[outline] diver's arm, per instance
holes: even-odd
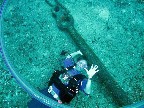
[[[56,93],[53,97],[58,101],[58,103],[60,103],[61,105],[62,102],[57,94]],[[56,95],[58,97],[54,97]]]
[[[91,79],[88,78],[87,82],[86,87],[84,90],[86,94],[90,94],[91,92]]]
[[[80,50],[78,51],[70,54],[65,58],[70,58],[70,57],[74,58],[75,56],[81,54],[79,55],[83,55]]]
[[[52,96],[59,102],[57,103],[62,103],[62,102],[59,97],[57,93],[54,92],[52,86],[50,86],[48,90],[48,93],[52,94]]]
[[[96,73],[100,70],[97,70],[98,66],[97,65],[93,66],[93,63],[89,71],[85,68],[84,68],[86,71],[88,76],[88,80],[86,86],[87,87],[83,90],[88,94],[90,94],[91,90],[91,79],[95,73]]]

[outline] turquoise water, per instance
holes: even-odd
[[[105,66],[110,74],[121,87],[127,94],[130,99],[134,102],[144,100],[144,48],[143,50],[144,42],[144,10],[144,2],[141,0],[134,1],[126,0],[101,1],[87,0],[59,0],[71,13],[74,18],[75,22],[75,28],[81,35],[99,58]],[[51,14],[51,7],[47,5],[44,1],[34,0],[36,1],[28,0],[19,0],[9,1],[3,16],[3,33],[4,45],[11,63],[17,72],[19,72],[25,80],[29,82],[35,89],[40,90],[47,87],[47,83],[52,74],[54,69],[59,69],[63,56],[59,55],[63,49],[71,53],[79,50],[69,36],[62,31],[58,29],[54,19]],[[15,80],[9,73],[7,68],[4,64],[2,59],[1,59],[0,71],[1,69],[0,80],[1,85],[0,88],[1,93],[0,96],[0,107],[5,108],[26,108],[28,103],[32,98],[19,86]],[[93,108],[94,105],[97,108],[115,108],[119,107],[112,98],[106,90],[104,85],[100,85],[97,76],[92,81],[92,92],[90,97],[86,97],[81,91],[76,98],[71,102],[70,106],[72,107],[76,106],[76,108]]]

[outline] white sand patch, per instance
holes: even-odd
[[[106,8],[101,8],[103,9],[99,9],[99,17],[105,20],[109,20],[108,19],[110,15],[110,13],[108,9]]]

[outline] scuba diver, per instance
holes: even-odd
[[[97,65],[93,65],[93,63],[91,67],[88,71],[88,68],[87,61],[85,60],[83,55],[81,51],[77,51],[77,52],[72,53],[67,56],[63,61],[63,65],[61,70],[55,70],[52,76],[48,82],[48,87],[40,91],[41,93],[50,98],[56,101],[61,104],[64,103],[70,103],[71,101],[76,95],[79,91],[79,90],[83,91],[86,95],[89,95],[91,90],[91,80],[93,76],[94,75],[99,71]],[[28,103],[28,108],[51,108],[47,106],[46,106],[42,103],[35,99],[33,99],[29,102]]]
[[[76,95],[79,91],[80,90],[84,92],[85,94],[89,95],[91,90],[91,79],[95,73],[96,73],[100,70],[96,70],[98,69],[98,66],[92,64],[92,65],[89,71],[88,69],[87,62],[84,58],[82,53],[80,52],[82,51],[79,51],[69,54],[63,62],[63,69],[59,71],[60,70],[56,70],[53,74],[49,81],[48,87],[49,85],[48,92],[48,93],[52,94],[52,95],[58,102],[59,103],[70,103],[70,102]],[[82,75],[84,74],[83,72],[87,73],[87,75]]]

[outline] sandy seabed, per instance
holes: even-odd
[[[144,30],[144,2],[141,0],[105,0],[107,1],[101,0],[59,0],[71,13],[74,18],[75,22],[75,26],[76,30],[80,33],[85,40],[106,67],[108,71],[128,95],[134,102],[144,100]],[[71,53],[79,50],[69,36],[62,31],[58,29],[54,19],[51,14],[51,8],[44,1],[40,0],[9,0],[5,11],[3,17],[3,33],[4,45],[8,56],[11,63],[17,72],[21,74],[25,80],[29,82],[32,86],[38,90],[40,90],[47,87],[47,83],[52,74],[54,69],[60,69],[62,60],[65,56],[60,55],[63,50]],[[32,99],[17,83],[13,77],[9,74],[8,70],[3,61],[0,57],[0,86],[0,108],[27,108],[27,103]],[[76,98],[72,100],[70,106],[78,108],[100,108],[115,108],[119,107],[115,104],[113,99],[108,95],[108,91],[106,92],[104,91],[105,87],[99,85],[98,79],[92,79],[92,92],[90,97],[86,97],[81,91]]]

